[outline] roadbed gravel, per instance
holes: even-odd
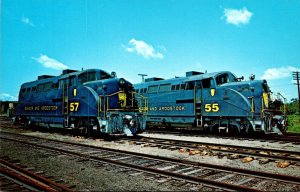
[[[64,178],[69,183],[76,186],[76,190],[83,191],[146,191],[180,191],[205,189],[200,185],[197,186],[184,183],[178,187],[178,183],[166,182],[160,183],[158,178],[149,177],[144,174],[129,177],[127,173],[120,171],[120,169],[108,164],[95,166],[95,162],[87,160],[82,162],[70,157],[63,155],[44,154],[38,150],[16,144],[12,146],[7,142],[1,141],[1,156],[8,156],[11,158],[20,160],[22,164],[35,167],[53,175]],[[51,133],[36,131],[19,129],[1,128],[1,131],[17,132],[22,134],[65,141],[69,141],[91,145],[148,154],[206,163],[228,166],[273,173],[283,174],[300,177],[300,169],[298,165],[291,165],[285,168],[276,167],[278,162],[272,162],[265,164],[260,164],[258,160],[254,160],[245,164],[239,159],[227,159],[227,157],[220,158],[216,156],[189,155],[189,153],[176,150],[161,149],[157,147],[147,147],[143,145],[136,145],[130,142],[110,141],[106,141],[100,138],[96,139],[89,139],[78,136],[74,137],[69,135],[64,135],[57,133]],[[163,138],[203,142],[216,143],[224,143],[233,145],[248,146],[252,146],[266,148],[282,149],[299,151],[299,146],[294,146],[288,143],[284,144],[254,141],[246,141],[216,138],[194,137],[177,136],[173,135],[145,134],[141,136],[150,137]]]

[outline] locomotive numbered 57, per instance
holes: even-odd
[[[203,73],[192,71],[186,73],[186,77],[175,78],[166,80],[159,78],[148,78],[145,82],[134,85],[136,91],[149,100],[143,109],[148,109],[146,120],[148,126],[179,127],[187,127],[201,130],[233,132],[237,133],[246,132],[244,133],[258,132],[282,134],[286,132],[286,117],[282,99],[271,100],[270,96],[271,92],[265,80],[255,80],[252,78],[248,81],[241,81],[243,78],[238,78],[229,71],[210,73]]]
[[[138,111],[137,103],[134,96],[133,87],[131,83],[122,78],[116,78],[114,73],[110,74],[100,69],[91,69],[82,71],[68,70],[64,70],[62,75],[58,76],[51,76],[47,75],[39,76],[38,80],[26,83],[21,86],[19,97],[19,102],[16,108],[16,115],[14,119],[14,123],[23,123],[27,125],[34,125],[45,126],[49,128],[65,128],[79,130],[87,134],[94,132],[112,134],[135,134],[144,130],[145,126],[143,122],[143,114]]]

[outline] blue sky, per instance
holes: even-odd
[[[116,70],[118,77],[123,77],[134,83],[142,81],[139,73],[146,73],[150,77],[157,77],[170,78],[176,76],[184,76],[186,71],[192,70],[213,72],[223,70],[228,70],[239,76],[247,78],[254,73],[257,79],[267,79],[273,92],[280,92],[289,99],[297,97],[297,90],[292,81],[292,71],[300,70],[300,0],[250,0],[246,1],[196,0],[1,0],[1,45],[0,100],[16,100],[21,83],[35,80],[39,74],[60,75],[62,69],[69,68],[78,70],[92,68],[100,68],[110,72]]]

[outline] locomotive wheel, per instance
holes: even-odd
[[[19,125],[19,117],[17,116],[13,118],[12,117],[12,121],[14,125]]]
[[[54,132],[54,129],[49,125],[51,124],[47,124],[47,128],[49,132]]]
[[[264,122],[264,128],[266,132],[272,131],[271,130],[272,127],[270,126],[272,126],[271,121],[272,120],[271,117],[265,117]]]
[[[27,120],[26,118],[25,125],[27,127],[31,127],[32,123],[29,117]]]
[[[235,136],[240,134],[240,132],[238,128],[236,126],[230,125],[229,128],[229,134]]]
[[[251,125],[247,125],[246,132],[246,133],[250,135],[254,135],[255,132],[254,131],[253,127]]]
[[[90,118],[86,121],[85,128],[86,126],[85,133],[86,137],[91,137],[93,134],[94,133],[93,129],[94,125],[95,127],[96,125],[98,130],[99,126],[97,122],[94,118]]]

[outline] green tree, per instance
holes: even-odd
[[[292,101],[291,102],[287,104],[287,113],[290,114],[296,114],[298,111],[298,105],[299,107],[298,102],[299,102],[298,99],[294,98],[290,100]]]

